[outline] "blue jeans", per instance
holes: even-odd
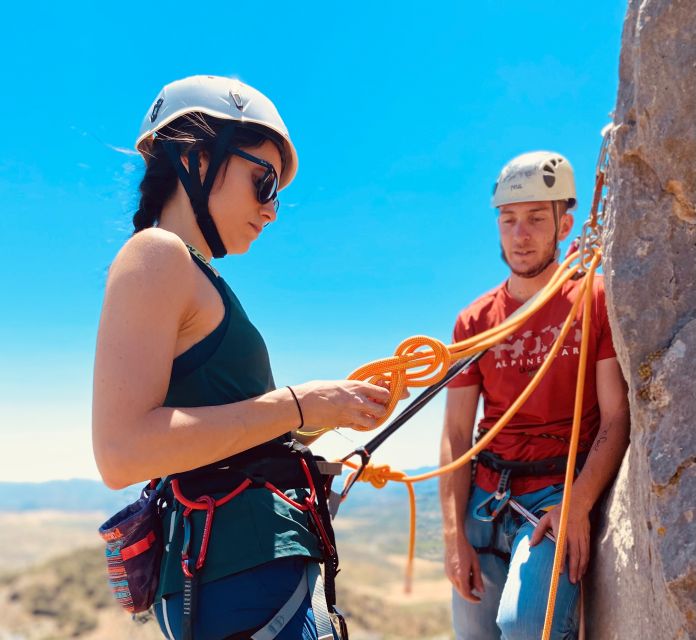
[[[469,542],[476,547],[492,547],[503,555],[510,554],[510,562],[492,553],[480,553],[479,558],[485,593],[476,595],[481,596],[481,603],[472,603],[465,600],[453,589],[452,603],[453,623],[457,640],[539,640],[542,636],[555,548],[555,544],[545,537],[536,547],[530,547],[529,543],[534,527],[510,508],[505,508],[494,522],[483,522],[473,517],[474,508],[490,495],[478,487],[474,487],[466,513],[466,531]],[[560,576],[554,613],[551,640],[574,640],[577,636],[579,617],[579,584],[570,584],[567,568]],[[531,512],[537,514],[545,507],[561,503],[563,491],[563,485],[553,485],[535,492],[513,497]]]
[[[194,640],[222,640],[231,635],[250,629],[255,629],[270,621],[290,597],[301,578],[307,562],[312,560],[302,557],[289,557],[276,560],[252,569],[198,586],[197,610],[194,622]],[[309,592],[298,610],[278,635],[276,640],[317,640],[317,634]],[[162,631],[168,640],[178,640],[181,636],[182,606],[183,596],[180,592],[168,595],[155,605],[155,612]]]

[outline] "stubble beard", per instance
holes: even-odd
[[[546,246],[547,250],[541,260],[535,265],[530,267],[524,271],[515,269],[507,258],[505,251],[501,243],[501,258],[510,269],[513,274],[524,279],[530,279],[535,277],[542,273],[546,268],[556,260],[557,256],[557,246],[553,241]]]

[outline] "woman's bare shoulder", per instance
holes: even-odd
[[[149,292],[180,297],[192,289],[194,281],[190,255],[186,244],[175,234],[162,229],[152,228],[138,232],[127,241],[116,256],[109,270],[107,290],[121,284],[126,285],[136,295],[150,295]]]
[[[120,250],[109,269],[109,278],[130,274],[145,274],[154,279],[164,276],[174,275],[190,271],[190,256],[187,246],[180,237],[173,233],[162,229],[150,228],[139,232],[131,237]]]

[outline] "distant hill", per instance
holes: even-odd
[[[73,479],[34,483],[26,483],[0,482],[0,511],[28,511],[51,510],[74,512],[99,511],[114,512],[136,499],[140,488],[133,486],[120,491],[114,491],[109,489],[99,481],[84,479]]]
[[[115,512],[139,496],[140,486],[132,486],[119,491],[110,490],[99,481],[84,479],[73,479],[34,483],[26,483],[0,482],[0,511],[27,511],[54,510],[72,512],[101,511],[109,513]],[[391,482],[385,488],[378,490],[366,483],[359,482],[352,488],[349,498],[341,507],[341,513],[355,515],[366,509],[373,513],[376,507],[385,508],[398,505],[408,506],[406,489],[401,483]],[[437,480],[430,480],[416,485],[419,507],[421,502],[426,512],[431,510],[431,503],[437,503]],[[408,471],[409,476],[431,470],[431,466]],[[343,480],[337,477],[333,489],[340,489]]]

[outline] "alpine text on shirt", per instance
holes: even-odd
[[[490,348],[477,363],[472,364],[449,383],[450,388],[480,385],[484,404],[484,415],[479,424],[479,429],[485,430],[492,427],[524,389],[545,360],[578,294],[580,282],[571,280],[533,316],[503,342]],[[573,324],[554,362],[536,389],[508,424],[486,448],[506,460],[527,461],[567,455],[572,423],[581,338],[582,304]],[[597,433],[600,419],[596,385],[596,361],[615,357],[605,301],[603,277],[595,275],[586,378],[584,392],[579,452],[588,451]],[[508,293],[505,282],[478,299],[458,315],[452,339],[458,342],[500,324],[523,305]],[[511,488],[513,494],[528,493],[552,484],[563,482],[563,475],[551,476],[530,476],[513,478]],[[496,491],[499,473],[477,464],[475,481],[484,491]]]

